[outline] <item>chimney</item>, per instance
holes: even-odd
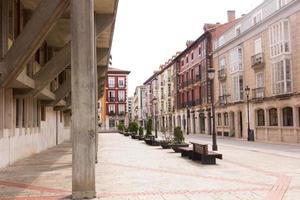
[[[235,14],[235,10],[228,10],[227,12],[228,22],[231,22],[235,20],[236,19]]]

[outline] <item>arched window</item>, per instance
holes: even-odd
[[[273,108],[269,110],[269,125],[272,126],[278,126],[278,120],[277,109],[275,108]]]
[[[293,126],[293,109],[290,107],[286,107],[282,109],[283,113],[283,126]]]
[[[226,113],[228,112],[224,113],[224,126],[228,126],[229,125],[228,122],[228,113]]]
[[[257,109],[257,126],[265,126],[265,121],[264,110],[263,109],[259,109],[258,111]]]

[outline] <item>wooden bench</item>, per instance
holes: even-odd
[[[217,153],[212,151],[208,151],[208,145],[206,144],[201,144],[193,142],[191,142],[193,145],[192,159],[195,160],[200,160],[202,164],[216,164],[216,158],[221,159],[222,159],[222,154]]]
[[[178,147],[178,149],[181,153],[182,158],[183,157],[187,157],[191,158],[191,155],[193,151],[193,148],[191,147]]]

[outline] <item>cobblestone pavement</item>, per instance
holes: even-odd
[[[223,160],[217,160],[217,165],[202,165],[201,163],[182,158],[171,150],[163,150],[159,147],[146,146],[142,141],[134,140],[118,134],[99,134],[99,162],[96,167],[97,198],[107,200],[216,200],[300,200],[300,147],[289,145],[276,145],[257,143],[249,144],[243,141],[231,141],[219,139],[219,150],[223,155]],[[0,171],[0,200],[7,200],[14,199],[21,200],[36,200],[43,199],[47,200],[68,199],[71,193],[71,144],[65,143],[41,153],[20,161],[11,166]],[[210,144],[210,138],[189,136],[187,140],[195,140]]]

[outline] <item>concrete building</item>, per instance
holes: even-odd
[[[145,81],[143,85],[145,86],[145,114],[147,119],[152,119],[152,122],[153,126],[152,127],[154,131],[157,127],[157,131],[159,126],[158,115],[158,106],[159,100],[158,102],[159,94],[158,74],[158,73],[159,72],[155,71],[152,76]]]
[[[138,126],[146,127],[146,116],[144,112],[145,108],[145,86],[137,86],[135,90],[135,92],[133,98],[132,110],[133,114],[133,120],[137,122],[140,125]]]
[[[116,128],[119,123],[121,122],[125,124],[127,111],[127,99],[128,75],[131,73],[128,71],[109,67],[107,73],[106,83],[105,88],[105,93],[102,99],[102,106],[101,110],[102,110],[101,116],[103,127],[107,129],[112,129]]]
[[[169,131],[169,132],[173,131],[173,129],[175,125],[175,108],[176,100],[175,96],[176,92],[175,84],[176,78],[176,64],[174,60],[174,58],[177,56],[173,56],[170,60],[163,65],[160,66],[160,70],[158,73],[158,82],[159,86],[158,99],[158,114],[159,126],[160,130]]]
[[[214,67],[218,72],[218,77],[214,80],[215,90],[215,96],[219,97],[215,102],[217,105],[216,113],[217,129],[219,135],[246,138],[248,137],[248,123],[250,129],[254,131],[255,140],[264,141],[295,143],[300,143],[300,126],[299,128],[300,100],[299,96],[300,88],[300,23],[300,1],[296,0],[267,0],[246,15],[234,26],[216,38],[214,42]],[[245,88],[248,86],[251,90],[249,96],[250,101],[249,104],[249,122],[247,115],[248,111],[246,101],[247,101]]]
[[[118,0],[108,0],[104,1],[96,0],[44,0],[40,1],[26,0],[19,1],[4,0],[0,2],[1,15],[0,22],[0,54],[1,58],[0,73],[0,169],[32,154],[37,153],[64,141],[69,140],[71,135],[73,146],[72,151],[73,155],[72,194],[75,199],[96,197],[95,191],[96,131],[97,122],[96,117],[97,103],[98,97],[103,96],[105,72],[107,70]]]

